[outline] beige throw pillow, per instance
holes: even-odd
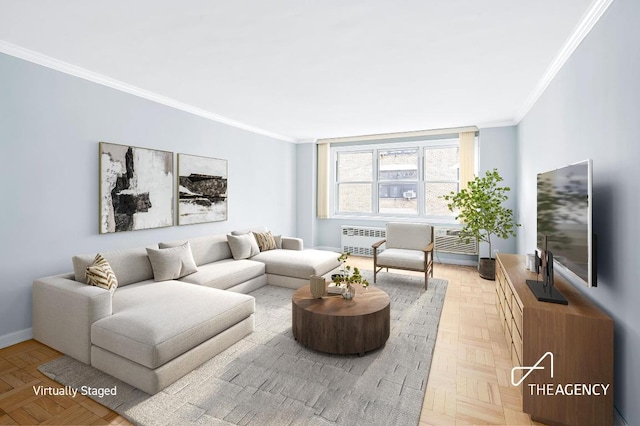
[[[271,250],[273,250],[277,248],[276,242],[270,231],[266,231],[268,232],[262,233],[253,232],[253,234],[261,252]]]
[[[101,254],[97,254],[93,263],[87,267],[85,275],[87,284],[108,290],[113,294],[118,285],[117,279],[111,267],[105,258]]]
[[[174,247],[159,249],[146,248],[152,267],[155,281],[163,281],[177,279],[196,272],[198,270],[192,254],[189,242],[185,242],[184,244]]]

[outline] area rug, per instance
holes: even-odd
[[[386,273],[379,275],[376,286],[389,294],[391,302],[391,335],[385,346],[362,356],[330,355],[304,348],[294,340],[291,329],[291,296],[294,290],[268,285],[251,293],[256,299],[256,331],[157,394],[151,396],[95,369],[66,356],[42,365],[39,370],[57,382],[75,389],[87,386],[94,388],[116,388],[118,394],[92,398],[138,425],[180,425],[184,424],[243,425],[418,425],[447,284],[446,280],[430,279],[428,291],[424,291],[424,278]],[[372,271],[362,271],[364,276],[372,282]]]

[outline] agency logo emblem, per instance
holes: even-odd
[[[580,383],[579,381],[567,383],[554,383],[553,381],[546,383],[532,383],[526,384],[531,395],[548,396],[597,396],[606,395],[611,384],[597,383]],[[550,364],[548,368],[550,379],[554,379],[554,354],[548,351],[543,354],[533,366],[513,367],[511,371],[511,384],[516,387],[521,385],[534,370],[545,370],[547,367],[539,365],[547,358],[549,358]],[[522,377],[517,382],[515,376],[517,371],[523,371]]]
[[[545,352],[533,366],[513,367],[511,371],[511,384],[514,386],[518,386],[535,370],[543,370],[546,368],[544,366],[540,366],[541,362],[547,357],[551,358],[550,359],[550,378],[554,378],[554,356],[552,352]],[[527,371],[522,376],[516,383],[515,379],[515,371]]]

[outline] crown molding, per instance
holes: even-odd
[[[296,139],[251,126],[179,101],[123,82],[66,62],[48,56],[10,43],[0,40],[0,52],[30,62],[80,78],[105,86],[176,109],[184,111],[207,119],[254,133],[288,142],[297,143]]]
[[[506,121],[495,122],[491,122],[479,124],[477,126],[480,130],[488,128],[503,127],[514,126],[518,123],[514,120],[504,120]]]
[[[353,142],[368,141],[398,138],[415,137],[452,134],[464,132],[473,132],[478,131],[478,126],[468,126],[466,127],[444,128],[438,129],[401,132],[355,136],[325,138],[317,139],[316,144]]]
[[[583,16],[573,32],[564,44],[535,88],[515,118],[515,123],[518,124],[532,108],[566,62],[583,40],[589,33],[614,0],[595,0]]]

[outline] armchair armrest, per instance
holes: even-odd
[[[73,272],[66,274],[41,278],[34,281],[32,294],[33,306],[33,337],[37,340],[82,362],[90,364],[91,334],[91,326],[93,322],[112,314],[112,294],[107,290],[75,281]]]
[[[386,242],[386,239],[384,239],[372,244],[372,248],[377,249],[384,243]]]
[[[434,244],[435,243],[431,242],[423,249],[421,250],[426,253],[429,252],[433,251],[434,247]]]
[[[300,238],[286,237],[282,237],[282,249],[293,250],[303,250],[303,240]]]

